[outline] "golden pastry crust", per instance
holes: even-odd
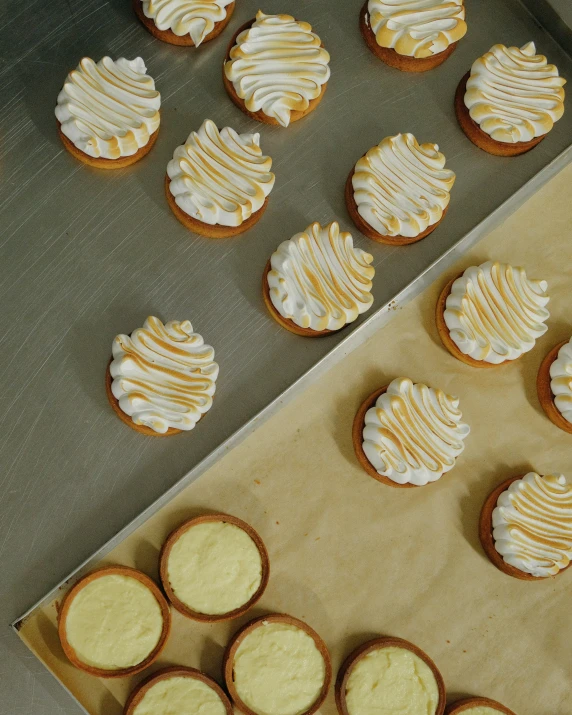
[[[505,715],[515,715],[515,713],[500,703],[491,699],[482,697],[471,697],[454,702],[448,705],[445,711],[445,715],[460,715],[470,709],[478,707],[487,707],[497,711]]]
[[[276,119],[267,115],[261,110],[254,112],[248,110],[243,99],[240,98],[236,92],[233,84],[226,76],[225,68],[226,62],[230,60],[230,52],[234,45],[239,34],[250,27],[257,20],[251,19],[237,30],[229,44],[223,65],[222,71],[224,86],[229,96],[234,104],[249,117],[263,123],[275,126],[281,126]],[[309,101],[308,107],[304,111],[292,110],[290,113],[290,121],[289,125],[301,119],[314,110],[321,101],[327,87],[327,82],[322,85],[320,94],[315,98]]]
[[[183,36],[178,36],[171,30],[160,30],[156,25],[152,18],[147,18],[143,11],[141,0],[132,0],[133,9],[137,17],[150,33],[157,39],[170,44],[180,46],[196,46],[193,40],[188,33]],[[235,6],[235,2],[233,2],[226,7],[227,14],[225,19],[215,23],[214,29],[202,40],[201,46],[219,36],[228,24],[232,16]]]
[[[470,76],[470,72],[467,72],[461,80],[456,90],[454,103],[456,116],[459,123],[463,131],[473,144],[485,151],[493,155],[507,157],[520,155],[529,151],[537,145],[547,135],[542,135],[527,142],[520,142],[512,143],[500,142],[494,139],[480,128],[478,124],[471,118],[469,111],[465,104],[464,99],[467,82]]]
[[[276,322],[291,333],[306,337],[323,337],[340,331],[329,330],[319,331],[308,328],[304,328],[299,326],[291,320],[283,317],[276,309],[271,300],[270,295],[270,288],[268,282],[268,274],[271,269],[271,261],[268,259],[262,278],[262,292],[264,302],[269,312]]]
[[[352,430],[352,440],[356,456],[361,466],[368,475],[380,482],[388,486],[396,488],[417,488],[421,486],[410,483],[400,484],[377,472],[367,458],[363,449],[363,432],[365,424],[365,416],[368,410],[374,406],[378,398],[387,391],[389,385],[385,385],[375,391],[367,397],[361,405],[354,419]]]
[[[538,581],[553,577],[550,576],[535,576],[525,572],[505,562],[503,558],[496,549],[493,535],[492,514],[497,505],[498,499],[501,494],[508,489],[513,482],[523,478],[523,475],[510,478],[495,488],[488,496],[483,505],[480,516],[479,525],[479,538],[482,546],[489,560],[500,570],[508,575],[521,580],[532,581]],[[556,576],[566,570],[572,563],[567,566],[554,576]]]
[[[241,699],[235,686],[234,677],[234,658],[237,651],[244,638],[259,627],[267,623],[281,623],[299,628],[308,634],[313,640],[324,661],[325,669],[324,682],[320,693],[317,699],[307,711],[300,715],[312,715],[317,712],[326,699],[330,687],[332,676],[332,669],[330,656],[326,645],[320,636],[306,623],[286,614],[272,614],[254,619],[243,626],[231,639],[225,651],[223,659],[223,672],[227,689],[231,698],[237,709],[246,715],[259,715],[247,706]]]
[[[459,360],[472,367],[483,368],[497,368],[503,365],[516,362],[521,356],[515,360],[506,360],[498,364],[489,363],[483,360],[477,360],[461,352],[450,336],[449,330],[445,322],[444,315],[446,307],[446,300],[450,293],[453,283],[465,273],[462,272],[447,283],[441,293],[437,302],[436,311],[436,324],[439,335],[443,344],[452,355]]]
[[[133,568],[121,566],[111,566],[100,568],[88,574],[80,579],[65,596],[58,613],[58,633],[62,647],[66,656],[74,666],[92,675],[102,678],[117,678],[133,675],[145,669],[158,658],[165,646],[170,632],[171,624],[171,617],[169,604],[155,583],[146,574]],[[75,651],[67,639],[66,630],[66,620],[72,601],[81,590],[98,578],[107,575],[118,575],[134,578],[148,588],[156,599],[160,607],[163,621],[162,631],[158,643],[150,654],[140,663],[131,667],[114,670],[101,669],[84,663],[76,656]]]
[[[160,555],[160,576],[164,590],[169,600],[175,609],[184,615],[194,620],[211,623],[233,619],[243,615],[260,600],[268,584],[270,572],[270,564],[267,550],[260,536],[250,525],[234,516],[223,514],[209,514],[193,518],[183,523],[170,534],[162,547]],[[261,582],[257,590],[249,600],[242,606],[228,613],[211,615],[194,611],[177,597],[171,586],[168,575],[168,561],[172,548],[179,538],[191,528],[200,524],[214,522],[224,522],[235,526],[243,530],[252,540],[256,546],[260,555],[262,567]]]
[[[443,715],[446,703],[446,696],[445,687],[442,675],[433,661],[427,654],[415,645],[403,639],[391,637],[380,637],[365,643],[350,654],[343,663],[338,673],[335,689],[335,698],[339,715],[349,715],[346,699],[347,682],[355,665],[364,657],[371,652],[387,647],[393,647],[409,650],[425,662],[432,672],[436,680],[438,691],[438,704],[434,715]]]
[[[351,171],[346,182],[345,189],[345,199],[347,208],[351,218],[358,229],[367,237],[379,243],[397,246],[409,245],[423,239],[435,230],[442,221],[448,210],[448,206],[444,209],[440,220],[429,226],[423,231],[415,237],[406,237],[399,235],[391,236],[380,234],[371,227],[362,217],[359,213],[357,205],[355,201],[352,181],[355,171],[355,166]]]
[[[228,238],[242,234],[257,224],[267,208],[269,197],[267,196],[262,206],[240,225],[235,227],[231,226],[224,226],[217,224],[211,225],[198,220],[192,217],[182,210],[177,204],[169,188],[171,180],[167,174],[165,177],[165,192],[168,204],[175,216],[181,224],[191,231],[202,236],[213,239]]]
[[[368,0],[366,1],[360,12],[359,24],[361,33],[368,47],[374,55],[388,65],[402,71],[409,72],[424,72],[432,69],[443,63],[453,52],[456,48],[458,42],[453,43],[445,50],[430,57],[422,58],[417,58],[400,54],[393,49],[381,47],[376,40],[375,34],[366,20],[366,16],[368,13]]]
[[[550,369],[553,363],[558,357],[559,350],[569,341],[563,341],[554,347],[547,355],[541,364],[537,377],[537,392],[540,403],[547,417],[559,428],[568,433],[572,434],[572,424],[568,422],[556,407],[551,387]]]
[[[136,708],[150,689],[159,682],[173,678],[191,678],[202,682],[214,690],[221,700],[226,711],[226,715],[233,715],[232,704],[220,686],[211,678],[201,671],[191,668],[180,666],[172,666],[160,670],[147,677],[134,688],[130,694],[124,708],[123,715],[133,715]]]
[[[133,155],[112,159],[97,157],[92,157],[79,149],[65,136],[61,130],[61,125],[58,121],[58,134],[64,146],[70,154],[87,165],[100,169],[114,170],[124,168],[137,162],[143,158],[151,149],[155,143],[159,132],[159,128],[151,134],[149,140],[145,146],[139,148]]]
[[[113,379],[110,373],[110,366],[113,359],[111,357],[106,370],[106,377],[105,381],[107,398],[110,404],[117,416],[127,425],[136,431],[147,436],[164,437],[178,434],[183,431],[169,427],[165,433],[160,433],[145,425],[139,425],[134,423],[131,417],[124,412],[119,406],[119,402],[115,397],[111,389]]]

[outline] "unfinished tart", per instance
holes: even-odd
[[[179,666],[173,666],[161,670],[149,676],[135,687],[131,693],[123,711],[125,715],[233,715],[232,705],[223,690],[212,678],[195,669]]]
[[[170,208],[181,223],[193,232],[212,238],[226,238],[242,233],[257,223],[266,209],[269,195],[274,185],[275,177],[271,171],[272,159],[262,154],[259,134],[239,134],[228,126],[219,131],[213,121],[206,119],[197,132],[191,132],[185,144],[178,146],[168,166],[165,181],[165,191]]]
[[[376,480],[393,487],[411,487],[422,486],[436,481],[454,467],[457,459],[464,450],[464,441],[471,429],[463,422],[458,399],[420,383],[414,383],[408,378],[397,378],[388,385],[376,390],[363,402],[354,419],[352,435],[355,453],[363,469]]]
[[[313,32],[310,24],[297,20],[286,14],[268,15],[259,11],[255,18],[240,28],[232,39],[223,68],[223,78],[226,90],[234,103],[250,117],[264,123],[285,127],[312,112],[322,99],[330,76],[329,53],[323,48],[320,38]]]
[[[455,173],[445,168],[445,157],[439,150],[438,145],[427,143],[420,145],[412,134],[407,133],[385,138],[360,158],[348,176],[345,195],[347,208],[357,228],[368,237],[378,242],[393,245],[404,245],[416,242],[427,236],[439,225],[447,210],[450,200],[450,192],[455,180]]]
[[[505,706],[491,699],[480,697],[471,697],[452,703],[446,708],[445,715],[516,715]]]
[[[418,647],[407,641],[397,638],[384,637],[369,641],[350,654],[339,671],[336,684],[336,702],[339,715],[374,715],[381,712],[388,715],[443,715],[446,699],[443,678],[433,661]]]
[[[168,436],[192,429],[212,405],[219,368],[214,361],[214,349],[205,343],[202,336],[194,332],[190,321],[170,321],[164,325],[158,318],[150,316],[141,328],[136,329],[131,335],[120,334],[113,340],[112,357],[106,373],[106,392],[112,408],[122,421],[140,433],[152,436]]]
[[[558,344],[551,350],[541,364],[537,378],[537,388],[539,400],[546,414],[553,423],[565,432],[572,433],[572,339]]]
[[[167,602],[154,582],[143,573],[134,569],[120,566],[103,567],[80,579],[66,595],[59,612],[58,631],[63,650],[70,661],[77,667],[93,675],[104,678],[122,677],[136,673],[144,669],[157,659],[165,644],[170,630],[170,610]]]
[[[546,57],[537,54],[534,42],[530,42],[520,48],[497,44],[473,63],[471,70],[462,79],[458,86],[455,98],[455,107],[457,118],[463,131],[475,145],[491,154],[502,156],[516,156],[529,151],[544,138],[564,112],[564,85],[566,80],[560,76],[556,67],[547,63]]]
[[[482,545],[487,555],[494,565],[506,574],[524,580],[537,580],[557,575],[569,567],[572,556],[572,486],[562,474],[553,474],[542,476],[534,472],[530,472],[524,476],[511,478],[500,485],[488,496],[481,512],[479,532]]]
[[[527,278],[525,269],[497,262],[488,261],[478,266],[471,266],[445,286],[438,300],[436,311],[436,321],[439,334],[444,345],[454,357],[473,367],[493,367],[514,361],[533,348],[537,339],[546,333],[549,314],[546,306],[549,301],[546,281]]]
[[[55,110],[59,135],[65,147],[74,157],[91,166],[104,169],[119,169],[135,163],[149,152],[156,140],[159,128],[161,98],[153,79],[149,76],[143,59],[139,57],[130,61],[124,58],[114,60],[106,56],[97,63],[85,56],[75,71],[70,72],[58,97]]]
[[[316,221],[304,231],[281,243],[268,262],[263,275],[262,285],[264,302],[273,318],[283,327],[296,334],[308,337],[325,336],[344,327],[370,308],[373,302],[371,291],[375,270],[372,265],[373,256],[354,246],[352,236],[346,232],[341,232],[337,221],[323,227]]]
[[[287,615],[275,614],[253,620],[236,633],[227,647],[224,658],[224,675],[228,691],[236,707],[247,715],[311,715],[317,711],[327,696],[331,679],[331,665],[328,651],[322,639],[305,623]]]
[[[154,37],[170,44],[184,46],[198,46],[215,38],[222,32],[229,22],[233,13],[235,5],[234,0],[132,0],[135,13],[142,23]]]
[[[463,0],[366,0],[360,14],[360,29],[368,47],[377,57],[387,64],[402,71],[415,72],[424,72],[440,65],[450,56],[455,49],[459,40],[466,34],[465,11]]]
[[[167,596],[175,608],[185,615],[196,620],[212,622],[235,618],[245,613],[261,598],[269,580],[269,561],[266,549],[260,537],[252,527],[238,518],[222,514],[201,516],[187,521],[171,533],[163,547],[160,559],[160,570],[162,583]]]

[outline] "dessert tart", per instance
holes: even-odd
[[[463,0],[366,0],[360,14],[360,30],[369,49],[381,60],[392,67],[409,72],[422,72],[433,69],[444,62],[454,51],[458,42],[466,33],[465,11]]]
[[[562,117],[564,110],[564,85],[566,80],[560,76],[556,67],[547,63],[546,57],[537,54],[534,42],[530,42],[520,48],[497,44],[473,63],[470,71],[460,80],[455,97],[455,109],[458,121],[465,134],[475,145],[491,154],[501,156],[515,156],[527,152],[539,143],[552,128],[555,122]]]
[[[436,310],[436,322],[439,335],[444,345],[453,356],[470,366],[487,368],[509,363],[519,358],[534,347],[536,340],[546,332],[549,313],[546,306],[549,301],[546,281],[529,279],[524,268],[496,262],[488,261],[478,266],[469,267],[461,274],[447,283],[438,300]]]
[[[77,69],[70,72],[58,97],[55,112],[58,123],[58,132],[63,145],[74,157],[91,166],[104,169],[120,169],[137,162],[150,151],[157,138],[160,121],[161,94],[155,89],[154,80],[149,76],[143,59],[139,57],[131,61],[124,58],[114,60],[107,56],[96,63],[86,56],[81,60]]]
[[[223,79],[225,87],[234,104],[252,118],[264,123],[286,127],[290,124],[299,120],[314,110],[323,97],[330,74],[329,63],[330,57],[310,25],[285,14],[269,15],[259,11],[254,19],[239,28],[231,41],[223,67]]]
[[[182,46],[198,46],[219,36],[228,24],[232,16],[235,5],[234,0],[132,0],[134,11],[141,22],[154,37],[170,44]]]
[[[363,402],[354,419],[352,437],[355,453],[362,468],[375,479],[388,486],[406,488],[422,486],[437,481],[444,474],[452,469],[464,448],[464,441],[471,429],[463,422],[458,399],[420,383],[414,383],[408,378],[397,378],[388,385],[376,390]]]
[[[537,378],[537,389],[539,400],[546,414],[553,423],[565,432],[572,433],[572,339],[558,344],[550,351],[541,364]]]
[[[387,137],[360,158],[348,176],[345,194],[346,204],[351,217],[358,229],[369,238],[378,242],[393,245],[404,245],[416,242],[427,236],[441,223],[450,202],[450,192],[455,180],[455,173],[445,168],[445,157],[439,150],[438,145],[427,143],[420,145],[411,133]]]
[[[136,686],[131,693],[123,711],[124,715],[233,715],[232,705],[223,690],[213,679],[196,669],[179,666],[175,666],[162,669],[152,674]]]
[[[502,704],[488,698],[478,697],[471,697],[454,702],[448,705],[444,715],[515,715],[515,713]]]
[[[212,407],[219,367],[214,361],[214,349],[205,343],[202,336],[194,332],[190,321],[173,321],[163,324],[157,317],[149,316],[141,328],[136,329],[131,335],[120,334],[113,340],[112,357],[106,372],[106,390],[109,401],[117,416],[136,431],[149,436],[168,436],[193,429],[202,416]]]
[[[169,605],[155,583],[143,573],[131,568],[119,566],[109,566],[97,570],[81,578],[65,596],[58,615],[58,632],[65,655],[77,667],[93,675],[103,678],[124,677],[142,671],[155,661],[164,647],[169,634],[171,621]]]
[[[258,618],[248,623],[234,635],[226,649],[224,657],[224,675],[227,689],[237,709],[246,715],[313,715],[323,703],[328,693],[332,675],[330,658],[326,645],[317,633],[302,621],[283,614],[274,614]]]
[[[339,715],[373,715],[378,712],[413,715],[443,715],[446,702],[445,686],[441,675],[434,662],[418,646],[399,638],[383,637],[369,641],[350,654],[339,671],[335,689],[336,703]]]
[[[538,580],[557,575],[569,567],[572,556],[572,486],[562,474],[554,474],[542,476],[534,472],[530,472],[524,476],[508,479],[493,490],[483,505],[480,518],[479,533],[481,543],[488,557],[496,567],[508,575],[524,580]]]
[[[178,146],[168,166],[165,181],[165,191],[169,206],[179,221],[189,230],[211,238],[226,238],[245,232],[257,223],[266,209],[269,195],[274,185],[275,177],[271,171],[272,159],[262,154],[259,133],[239,134],[228,126],[219,131],[213,121],[206,119],[197,132],[191,132],[185,144]]]
[[[264,301],[272,317],[283,327],[296,334],[308,337],[316,337],[328,335],[354,321],[371,307],[373,300],[371,292],[375,270],[372,265],[373,256],[354,246],[352,237],[349,233],[340,231],[339,224],[335,221],[323,227],[316,221],[304,231],[281,243],[268,262],[263,275],[262,288]]]
[[[168,598],[176,609],[185,615],[198,621],[211,622],[227,620],[244,614],[262,597],[268,583],[270,567],[267,551],[261,538],[251,526],[236,517],[224,514],[202,515],[188,520],[172,532],[162,548],[160,559],[160,571],[163,587]]]

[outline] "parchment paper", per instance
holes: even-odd
[[[173,632],[157,668],[171,663],[198,667],[221,681],[221,659],[225,643],[244,621],[266,612],[282,611],[305,620],[321,634],[330,648],[335,673],[346,655],[365,640],[383,633],[409,639],[428,652],[443,673],[450,701],[464,694],[478,694],[498,699],[520,715],[569,715],[572,711],[572,568],[555,579],[534,583],[516,580],[498,571],[484,555],[477,537],[478,513],[487,494],[498,482],[533,469],[541,473],[562,472],[572,478],[572,437],[557,428],[544,415],[536,398],[535,380],[539,364],[551,347],[572,335],[572,209],[570,199],[572,170],[570,166],[473,250],[442,279],[397,313],[392,322],[232,451],[112,552],[106,561],[134,566],[157,578],[157,554],[168,533],[184,519],[208,511],[226,511],[250,522],[265,540],[271,559],[270,585],[259,606],[239,621],[215,625],[196,624],[173,611]],[[464,418],[472,429],[456,467],[436,484],[413,490],[394,489],[375,482],[360,469],[352,451],[351,426],[357,407],[368,394],[400,374],[459,395]],[[551,298],[549,330],[530,353],[514,364],[494,370],[473,369],[452,358],[441,345],[434,324],[434,306],[442,284],[465,267],[491,258],[526,266],[530,276],[547,279]],[[127,680],[103,681],[81,673],[67,662],[57,640],[55,604],[29,617],[20,635],[93,715],[119,715],[130,688],[148,672]],[[331,715],[336,711],[332,691],[321,712]],[[200,439],[200,424],[195,433],[169,439]]]

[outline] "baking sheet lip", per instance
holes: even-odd
[[[396,310],[422,291],[435,279],[437,271],[444,272],[458,256],[460,252],[475,244],[495,227],[504,221],[528,198],[535,193],[572,160],[572,148],[571,144],[491,213],[463,236],[436,259],[392,298],[370,315],[283,391],[206,456],[92,554],[83,561],[46,594],[9,625],[18,634],[26,619],[37,609],[53,601],[64,586],[78,578],[132,533],[149,518],[220,459],[224,453],[235,447],[259,426],[339,360],[354,350],[391,319]]]

